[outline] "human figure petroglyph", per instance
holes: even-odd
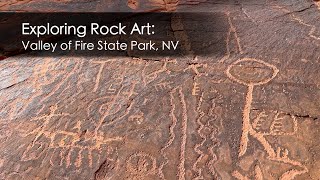
[[[246,101],[245,106],[243,112],[243,123],[241,140],[239,153],[239,157],[245,154],[248,144],[248,136],[250,133],[252,128],[250,122],[250,114],[252,102],[254,86],[257,86],[265,84],[272,80],[274,78],[275,78],[279,70],[274,66],[270,64],[264,62],[260,60],[245,58],[246,59],[241,59],[235,62],[229,66],[226,72],[227,76],[232,80],[248,87],[248,89],[246,97]],[[239,66],[243,66],[239,63],[244,63],[246,62],[252,62],[259,63],[269,68],[273,71],[270,77],[260,81],[256,81],[253,79],[244,80],[246,79],[239,79],[243,77],[237,77],[233,75],[231,71],[234,67]],[[245,70],[250,71],[250,68]],[[253,77],[248,77],[251,78]]]
[[[260,60],[249,58],[244,58],[236,61],[229,66],[226,71],[227,76],[232,80],[240,84],[247,86],[248,88],[243,111],[243,116],[242,133],[240,142],[239,157],[243,156],[246,153],[249,141],[249,135],[259,141],[264,148],[268,155],[268,159],[284,163],[299,167],[297,169],[293,169],[283,174],[280,179],[292,179],[296,176],[308,172],[307,168],[299,162],[292,160],[288,157],[289,152],[285,149],[283,153],[278,149],[276,152],[271,145],[267,140],[265,136],[274,135],[290,135],[297,132],[297,122],[293,115],[291,117],[293,121],[293,131],[287,133],[282,131],[281,126],[281,121],[284,118],[281,118],[279,113],[276,114],[270,127],[270,132],[259,132],[256,128],[261,124],[261,120],[266,117],[266,113],[261,112],[254,121],[255,122],[251,123],[250,116],[252,108],[253,94],[254,86],[260,86],[268,83],[275,78],[279,71],[275,66]]]
[[[16,118],[24,113],[26,109],[28,109],[34,100],[39,97],[44,95],[43,87],[47,86],[52,85],[57,82],[57,78],[48,78],[54,76],[61,77],[65,78],[56,85],[53,86],[53,90],[46,96],[40,99],[41,102],[45,100],[51,96],[53,92],[59,88],[65,81],[65,79],[68,79],[70,74],[74,73],[74,70],[78,68],[78,63],[76,62],[66,60],[64,61],[55,61],[51,58],[44,58],[41,62],[37,63],[32,70],[32,73],[29,78],[24,81],[28,87],[29,88],[34,89],[28,98],[18,98],[14,100],[7,106],[10,110],[8,118]],[[63,71],[55,71],[54,69],[58,67],[65,68],[69,66],[73,67],[67,74]],[[17,103],[22,105],[18,109]],[[14,110],[19,111],[16,113],[10,113],[14,111]],[[43,107],[38,109],[40,112]]]
[[[92,61],[93,64],[99,64],[100,66],[96,77],[95,84],[93,90],[93,92],[96,92],[98,89],[100,84],[101,78],[103,75],[103,71],[105,67],[106,63],[109,63],[114,61],[114,59],[108,59],[110,60],[102,61]],[[117,77],[113,77],[116,79],[117,79]],[[119,75],[120,77],[122,76],[120,75]]]
[[[236,47],[236,51],[240,54],[243,54],[243,50],[241,45],[239,36],[238,35],[237,30],[233,23],[229,12],[227,12],[226,15],[228,20],[229,28],[226,38],[226,53],[224,57],[220,60],[218,61],[221,63],[225,62],[229,57],[230,59],[231,53],[230,44],[232,41],[232,36],[233,36]]]

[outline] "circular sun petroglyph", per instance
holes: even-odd
[[[128,158],[126,168],[127,166],[127,171],[132,175],[136,177],[141,177],[146,176],[152,174],[154,174],[156,170],[156,159],[152,156],[148,154],[143,152],[139,152],[132,155]]]
[[[226,71],[229,78],[241,84],[248,85],[260,85],[265,84],[272,80],[277,74],[280,71],[273,65],[260,60],[248,58],[244,58],[236,61],[228,67],[227,71]]]

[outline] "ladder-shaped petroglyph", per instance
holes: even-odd
[[[198,82],[197,82],[196,78],[193,79],[195,79],[193,83],[192,94],[194,96],[198,96],[200,91],[200,87]]]
[[[297,122],[294,116],[289,116],[293,123],[292,131],[290,132],[283,131],[282,127],[283,127],[282,121],[285,118],[280,116],[281,114],[276,112],[270,127],[269,131],[263,132],[259,130],[264,120],[267,116],[265,112],[261,112],[252,123],[250,118],[252,109],[253,95],[254,87],[263,85],[268,83],[275,78],[279,71],[276,66],[273,65],[260,60],[248,58],[244,58],[236,61],[229,66],[226,71],[227,76],[232,80],[240,84],[247,86],[248,88],[245,101],[245,105],[243,111],[242,133],[240,141],[239,157],[243,156],[246,152],[248,147],[249,139],[249,135],[251,136],[261,143],[267,153],[268,159],[280,162],[291,165],[297,168],[292,170],[285,173],[281,176],[281,179],[292,179],[296,176],[308,172],[307,168],[299,162],[292,160],[288,157],[289,152],[285,149],[275,151],[271,144],[267,141],[266,136],[275,135],[273,136],[282,135],[290,135],[296,133],[297,129]]]
[[[198,96],[200,92],[200,83],[198,83],[198,78],[202,76],[208,76],[207,70],[208,66],[207,64],[199,63],[192,63],[188,64],[188,67],[183,70],[185,72],[189,70],[191,70],[192,73],[194,73],[193,82],[192,91],[191,89],[191,94],[194,96]],[[194,59],[197,60],[197,57]]]

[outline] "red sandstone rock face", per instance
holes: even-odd
[[[176,0],[134,0],[120,1],[102,0],[104,1],[93,0],[89,1],[85,0],[42,0],[38,1],[28,0],[12,0],[8,1],[0,2],[0,10],[5,11],[15,11],[50,12],[113,12],[150,11],[176,11],[179,6],[190,5],[196,5],[200,3],[206,1],[196,1],[182,0],[184,1]]]
[[[8,58],[0,62],[0,179],[191,179],[195,178],[210,179],[318,179],[320,173],[319,120],[320,76],[319,72],[320,42],[320,10],[310,2],[283,0],[270,2],[246,1],[238,3],[232,1],[208,2],[194,6],[183,6],[184,10],[198,9],[215,13],[215,20],[212,20],[212,32],[198,37],[211,38],[213,43],[205,46],[215,54],[209,56],[203,55],[195,57],[188,37],[198,35],[191,27],[185,27],[174,35],[186,37],[184,49],[191,55],[177,58],[165,58],[154,60],[124,57],[111,58],[107,57],[27,57],[23,55]],[[16,4],[1,6],[7,9],[34,7],[42,3],[22,1]],[[142,2],[131,3],[128,7],[139,10]],[[55,5],[69,1],[58,1]]]

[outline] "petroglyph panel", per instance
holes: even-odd
[[[187,10],[193,9],[214,12],[219,22],[212,20],[218,27],[212,26],[205,30],[212,29],[211,44],[206,44],[207,49],[218,52],[212,56],[194,56],[188,36],[197,34],[183,26],[183,16],[171,21],[179,21],[178,26],[173,26],[176,35],[185,37],[184,48],[191,56],[171,58],[145,59],[137,57],[29,57],[21,55],[7,58],[0,61],[0,179],[180,179],[220,179],[291,180],[319,179],[320,170],[319,123],[320,74],[319,23],[319,10],[314,1],[245,1],[167,2],[153,1],[146,5],[143,1],[123,1],[123,6],[135,10],[152,8],[173,9],[183,7]],[[1,4],[1,8],[7,8],[11,2],[13,8],[31,7],[36,1],[9,1]],[[58,1],[52,4],[67,3],[74,1]],[[106,2],[110,8],[117,3]]]

